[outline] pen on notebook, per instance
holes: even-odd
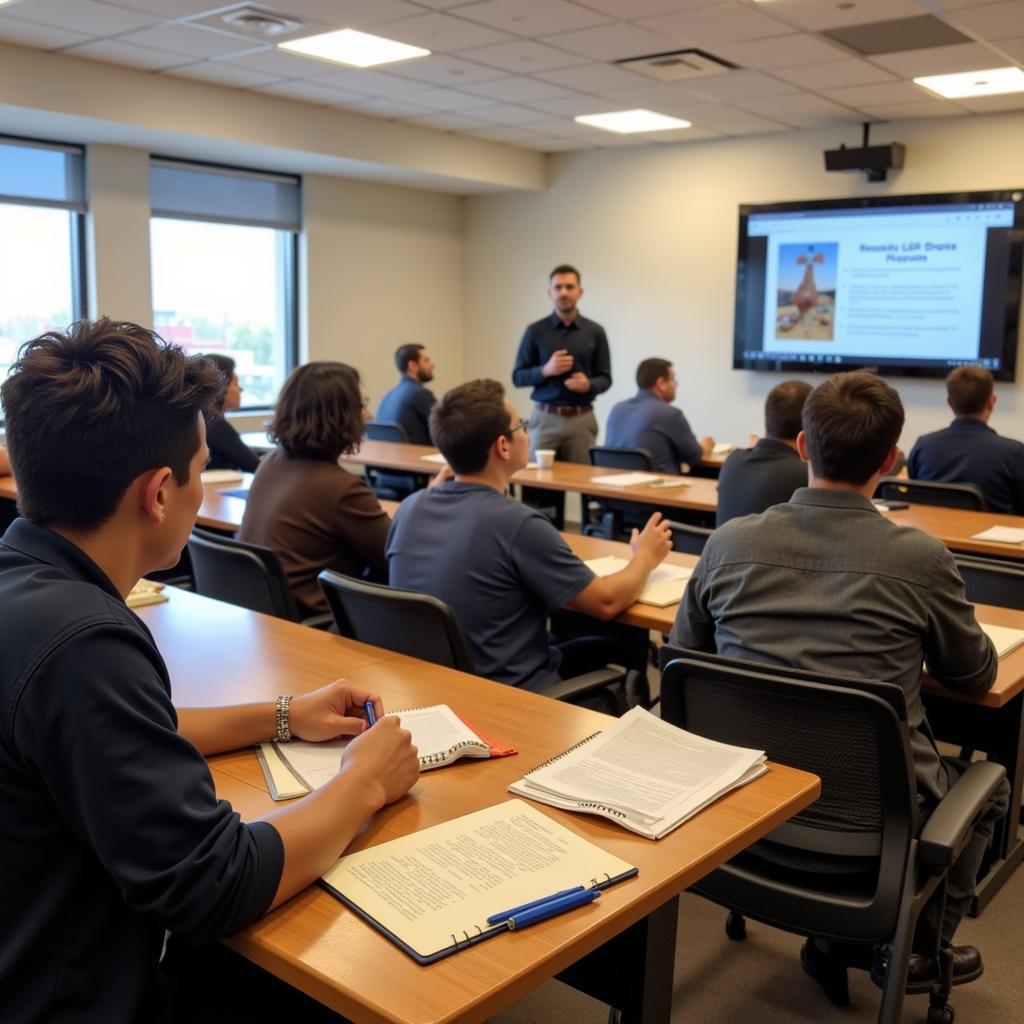
[[[373,700],[364,702],[364,712],[366,720],[369,726],[375,725],[377,720]]]
[[[503,922],[514,916],[569,895],[586,891],[584,886],[581,885],[558,892],[549,895],[488,917],[487,924],[495,924]]]
[[[513,916],[508,919],[508,926],[510,930],[520,929],[541,921],[595,901],[601,895],[599,890],[588,889],[559,898],[547,901],[535,908]]]

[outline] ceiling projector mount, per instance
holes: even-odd
[[[825,171],[859,171],[865,173],[868,182],[882,182],[886,180],[888,170],[900,170],[904,166],[905,146],[896,142],[873,146],[869,144],[870,122],[863,122],[862,146],[847,148],[844,143],[837,149],[824,151]]]

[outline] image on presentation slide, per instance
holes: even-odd
[[[817,242],[812,244],[780,244],[778,254],[777,301],[775,320],[775,339],[788,341],[832,341],[834,337],[836,293],[836,270],[839,245],[835,242]]]

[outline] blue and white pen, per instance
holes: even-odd
[[[363,707],[366,720],[369,726],[372,726],[376,724],[377,719],[373,701],[366,701]]]
[[[564,897],[585,891],[584,886],[580,885],[566,890],[560,891],[499,913],[487,917],[487,923],[492,925],[505,922],[513,917]]]
[[[535,908],[513,916],[508,919],[508,926],[510,930],[520,929],[592,902],[599,898],[601,894],[599,890],[591,889],[586,890],[548,901]]]

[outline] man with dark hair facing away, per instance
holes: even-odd
[[[892,471],[905,414],[898,394],[878,377],[861,370],[834,376],[817,387],[806,401],[797,449],[810,466],[808,486],[761,514],[731,520],[713,533],[687,586],[670,639],[681,647],[781,666],[899,684],[906,696],[910,745],[917,782],[920,826],[958,777],[965,765],[939,756],[921,702],[922,664],[935,681],[955,691],[979,694],[992,686],[998,668],[995,648],[977,623],[952,555],[941,542],[918,530],[893,524],[876,510],[870,500],[880,478]],[[909,989],[923,992],[937,979],[936,942],[950,940],[969,905],[994,822],[1006,812],[1010,788],[1004,782],[947,878],[944,909],[941,891],[922,910],[909,972]],[[809,939],[801,956],[805,970],[822,980],[829,978],[837,951]],[[971,980],[982,973],[981,955],[975,947],[952,947],[954,984]]]
[[[606,444],[613,447],[639,448],[648,450],[658,473],[680,474],[683,464],[694,467],[713,449],[715,439],[706,436],[698,442],[683,412],[671,404],[677,396],[677,380],[673,366],[667,359],[649,358],[639,364],[636,372],[637,392],[633,398],[617,403],[610,412],[606,428]]]
[[[588,448],[596,441],[598,428],[593,409],[593,400],[611,386],[610,354],[605,331],[599,324],[580,315],[577,304],[584,294],[578,269],[568,264],[560,264],[549,273],[548,295],[555,307],[550,315],[529,325],[524,332],[512,372],[515,387],[532,387],[531,397],[535,405],[529,421],[529,454],[532,459],[538,448],[554,450],[558,459],[585,464],[589,462]]]
[[[979,365],[956,367],[946,378],[947,402],[956,417],[950,426],[918,438],[910,454],[907,464],[911,478],[928,481],[974,484],[981,490],[990,512],[1024,515],[1024,443],[1000,436],[988,425],[997,401],[991,373]]]
[[[716,526],[720,526],[732,518],[762,512],[773,505],[788,501],[796,489],[807,486],[807,468],[797,450],[796,440],[802,428],[802,412],[804,404],[812,389],[810,385],[802,381],[792,380],[776,385],[768,394],[765,404],[765,435],[752,448],[735,450],[726,460],[719,475]]]
[[[526,465],[528,445],[526,425],[505,397],[503,387],[494,380],[476,380],[455,388],[443,397],[431,415],[432,438],[454,472],[454,478],[405,498],[395,514],[386,546],[391,585],[433,595],[451,606],[464,632],[476,672],[495,681],[536,690],[606,665],[611,642],[570,641],[559,647],[551,647],[546,627],[549,613],[565,607],[606,621],[634,602],[651,574],[671,548],[668,527],[655,512],[642,531],[632,531],[633,556],[627,567],[609,577],[597,577],[571,550],[554,527],[541,513],[506,496],[511,477]]]
[[[126,595],[141,575],[176,564],[204,494],[199,474],[208,458],[204,418],[216,411],[224,380],[209,359],[188,356],[137,325],[99,319],[29,341],[2,388],[8,444],[17,477],[21,514],[0,540],[0,589],[5,613],[0,621],[0,872],[8,882],[0,907],[0,1001],[4,1023],[133,1024],[184,1020],[186,1003],[224,995],[219,1021],[251,1020],[270,992],[318,1007],[257,971],[243,986],[231,978],[239,958],[211,946],[194,960],[219,962],[213,991],[188,975],[177,980],[167,964],[175,948],[231,935],[310,884],[333,863],[371,814],[408,791],[419,769],[408,733],[387,717],[367,729],[362,705],[380,698],[340,680],[307,694],[235,707],[174,708],[166,665],[146,627],[125,604]],[[203,756],[293,734],[314,742],[354,734],[336,778],[310,796],[247,824],[217,794]]]
[[[399,347],[395,354],[395,364],[400,376],[399,383],[384,395],[377,410],[377,420],[396,423],[402,426],[411,444],[430,445],[429,418],[431,410],[436,402],[436,396],[424,385],[433,380],[435,364],[422,344],[407,344]]]

